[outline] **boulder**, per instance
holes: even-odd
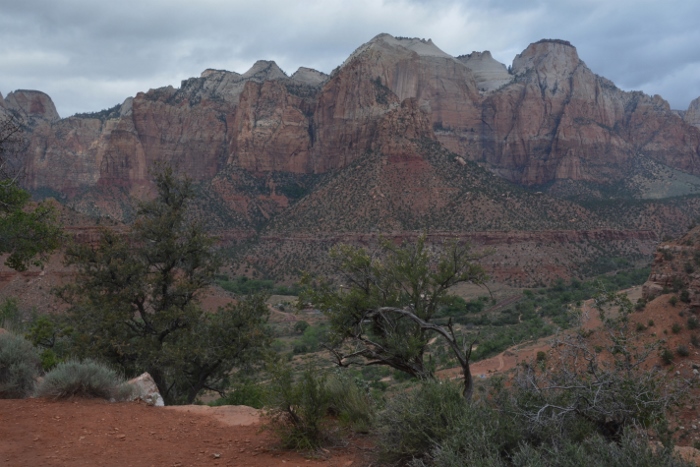
[[[139,376],[128,381],[127,384],[132,387],[132,395],[130,400],[144,400],[147,404],[159,407],[165,406],[164,401],[158,390],[157,386],[150,374],[145,372]]]

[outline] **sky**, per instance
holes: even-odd
[[[358,47],[380,33],[429,39],[452,56],[490,49],[494,57],[507,65],[531,43],[544,38],[569,40],[577,49],[580,57],[592,71],[615,82],[622,89],[662,95],[674,109],[686,110],[690,101],[700,96],[700,1],[694,0],[241,0],[0,0],[0,92],[4,96],[17,89],[36,89],[51,95],[61,117],[109,108],[144,90],[170,85],[178,88],[182,79],[199,76],[207,67],[245,73],[258,59],[273,60],[290,75],[301,65],[329,73]]]

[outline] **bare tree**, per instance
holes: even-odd
[[[663,419],[668,409],[678,403],[689,383],[681,379],[671,383],[658,367],[652,366],[651,358],[658,353],[659,342],[641,343],[636,333],[629,329],[632,304],[625,294],[606,294],[595,301],[603,323],[603,330],[597,330],[595,346],[591,341],[591,332],[580,329],[577,333],[560,336],[553,341],[556,361],[522,365],[515,380],[517,389],[513,406],[518,414],[533,426],[559,426],[577,420],[589,423],[608,440],[619,442],[626,428],[631,426],[646,428]]]

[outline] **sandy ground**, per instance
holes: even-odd
[[[215,408],[196,406],[165,408],[150,407],[141,403],[110,403],[99,400],[73,400],[58,402],[41,399],[0,400],[0,467],[48,466],[112,466],[116,467],[141,466],[329,466],[346,467],[365,464],[366,451],[353,445],[321,452],[319,456],[308,458],[296,453],[279,449],[275,434],[262,429],[257,410],[246,407],[229,407]]]

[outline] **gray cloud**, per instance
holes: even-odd
[[[661,94],[675,108],[684,109],[693,98],[700,96],[700,31],[694,24],[700,14],[700,3],[683,0],[654,1],[650,0],[543,0],[535,1],[509,0],[474,1],[470,0],[308,0],[300,3],[287,0],[232,1],[202,0],[195,2],[179,0],[123,0],[119,2],[97,2],[89,0],[0,0],[0,89],[4,94],[19,88],[41,89],[53,98],[62,116],[107,108],[142,90],[168,85],[178,86],[181,80],[198,74],[208,67],[244,72],[258,59],[273,59],[289,74],[302,65],[329,72],[341,63],[353,50],[379,33],[430,38],[447,53],[457,55],[479,50],[491,50],[495,57],[507,64],[530,43],[543,38],[564,38],[576,46],[581,57],[593,71],[610,79],[625,90],[640,89],[650,94]]]

